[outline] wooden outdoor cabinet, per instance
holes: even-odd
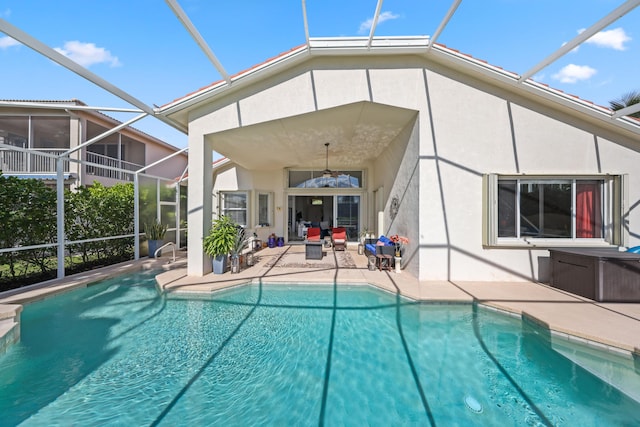
[[[550,249],[552,271],[551,286],[597,301],[618,302],[640,302],[640,254],[619,251],[615,249]]]

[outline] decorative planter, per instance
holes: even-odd
[[[255,262],[254,252],[250,252],[246,254],[246,265],[249,267],[253,266]]]
[[[395,266],[395,273],[401,273],[401,265],[402,257],[396,256],[395,258],[394,256]]]
[[[368,270],[371,271],[375,271],[376,269],[376,258],[374,255],[370,255],[368,258]]]
[[[227,268],[227,255],[218,255],[212,259],[212,263],[213,271],[214,274],[224,274]]]
[[[151,258],[155,258],[155,253],[158,248],[162,246],[163,242],[163,240],[148,240],[148,253],[149,251],[148,257]],[[157,255],[161,257],[161,252]]]
[[[237,256],[232,256],[231,261],[231,273],[233,274],[240,273],[240,258]]]

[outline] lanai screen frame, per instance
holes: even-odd
[[[58,277],[64,278],[64,158],[69,159],[70,154],[95,142],[147,116],[156,118],[186,134],[189,129],[159,113],[159,108],[152,108],[128,93],[105,80],[6,21],[0,18],[0,31],[91,82],[137,108],[137,110],[126,109],[122,110],[87,106],[86,109],[134,112],[140,113],[140,115],[92,139],[57,156],[57,211],[58,233],[57,237]],[[535,83],[531,78],[535,73],[543,69],[583,43],[598,32],[640,5],[640,0],[628,0],[523,74],[518,77],[518,84]],[[211,49],[176,0],[164,0],[167,4],[223,78],[227,86],[231,86],[233,81]],[[437,39],[454,15],[462,0],[454,0],[433,36],[428,40],[427,53],[431,52]],[[371,49],[382,6],[383,0],[378,0],[376,6],[369,36],[363,42],[366,49]],[[619,120],[640,110],[640,103],[611,113],[611,120]],[[313,40],[309,35],[306,5],[306,0],[301,0],[303,12],[303,20],[307,50],[310,50]],[[135,183],[139,174],[152,165],[148,165],[135,172]],[[135,259],[139,258],[139,242],[136,238]],[[154,165],[187,150],[188,147],[179,152],[171,154]],[[138,188],[134,182],[136,207],[138,208]],[[137,231],[139,224],[138,212],[135,212],[134,219]],[[359,39],[353,38],[351,42]]]
[[[144,113],[126,122],[122,123],[79,145],[71,148],[58,155],[43,153],[37,153],[38,155],[50,158],[56,162],[56,243],[34,245],[15,248],[0,248],[0,253],[18,250],[29,250],[55,246],[57,250],[57,279],[65,277],[65,247],[69,245],[107,239],[134,237],[134,260],[140,259],[140,231],[139,178],[146,170],[187,151],[188,147],[179,150],[135,171],[130,171],[104,165],[99,167],[133,175],[134,193],[134,234],[130,235],[112,236],[76,241],[67,241],[64,224],[65,216],[64,207],[65,161],[71,162],[88,163],[82,160],[71,159],[71,154],[103,139],[127,127],[148,114]],[[19,102],[0,101],[0,105],[5,106],[23,107],[48,109],[113,111],[126,112],[138,112],[140,111],[120,108],[109,108],[30,102]],[[187,168],[185,168],[180,177],[174,181],[176,188],[176,236],[175,245],[180,247],[180,186],[186,179]],[[10,150],[30,152],[33,151],[0,143],[0,147]],[[159,186],[159,180],[172,181],[172,179],[148,175],[148,177],[157,181]],[[156,214],[156,219],[159,219],[159,205]],[[155,202],[159,204],[159,199]]]

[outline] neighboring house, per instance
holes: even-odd
[[[405,235],[410,241],[403,259],[404,268],[422,280],[548,280],[549,247],[622,247],[640,245],[640,121],[628,117],[612,118],[611,111],[529,80],[519,82],[519,76],[437,44],[428,49],[428,38],[374,39],[371,47],[355,39],[326,39],[301,46],[225,81],[214,84],[160,108],[159,113],[189,128],[189,275],[203,275],[212,269],[200,245],[214,214],[227,213],[252,230],[284,237],[288,241],[300,240],[297,225],[302,219],[349,226],[351,242],[365,228],[377,233]],[[227,157],[212,166],[212,150]]]
[[[54,158],[37,154],[42,153],[59,155],[92,139],[121,124],[121,122],[95,110],[81,109],[87,105],[78,100],[61,101],[6,101],[0,108],[0,143],[25,150],[16,151],[0,146],[0,169],[3,174],[54,180],[56,176],[56,162]],[[66,162],[65,167],[65,182],[67,186],[87,185],[97,180],[106,185],[132,180],[132,174],[102,167],[106,166],[132,172],[174,153],[180,149],[129,126],[103,138],[71,154],[70,158],[86,162]],[[187,154],[181,154],[145,171],[151,175],[172,179],[183,174],[187,163]]]

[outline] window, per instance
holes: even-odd
[[[70,117],[54,117],[32,116],[32,136],[33,138],[31,146],[34,148],[64,149],[70,147]]]
[[[344,171],[336,172],[330,176],[324,176],[322,171],[295,171],[291,170],[288,174],[290,188],[362,188],[363,171]]]
[[[221,192],[220,211],[221,215],[227,215],[236,223],[244,227],[247,226],[248,197],[246,192]]]
[[[271,215],[272,209],[271,207],[272,193],[264,192],[259,192],[257,195],[257,206],[258,210],[257,215],[257,224],[263,226],[268,226],[272,224]]]
[[[621,176],[591,177],[514,177],[489,175],[485,177],[486,203],[485,211],[484,244],[490,246],[532,244],[554,246],[570,244],[622,244],[623,234],[621,217],[622,203],[621,190],[623,186]]]

